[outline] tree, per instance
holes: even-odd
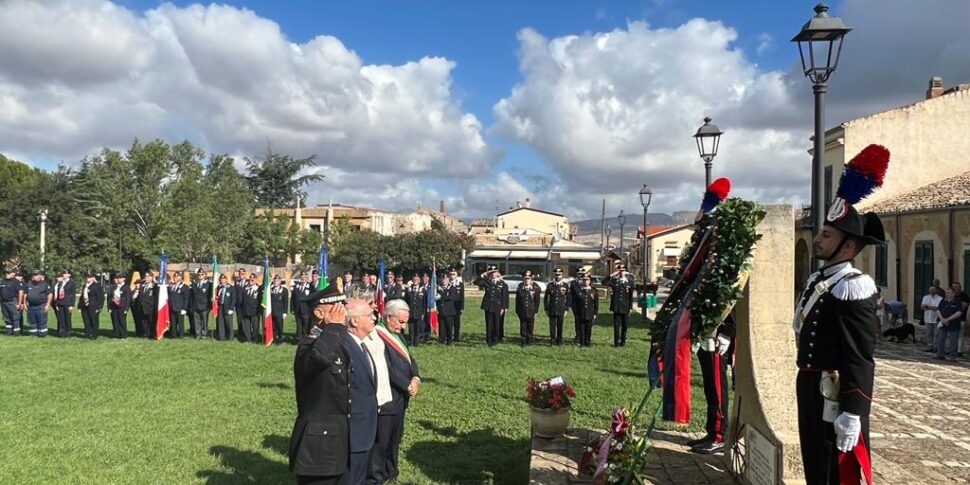
[[[258,207],[277,208],[294,208],[298,199],[303,206],[307,195],[303,189],[311,183],[324,180],[325,175],[316,173],[307,173],[316,167],[316,155],[299,159],[273,152],[271,147],[267,145],[267,151],[263,158],[244,158],[249,175],[246,179],[255,203]]]

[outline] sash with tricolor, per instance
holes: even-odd
[[[375,297],[379,318],[383,318],[385,306],[384,286],[386,282],[384,278],[385,270],[385,262],[382,256],[378,263],[378,279]]]
[[[158,288],[158,296],[156,316],[156,340],[162,340],[164,334],[169,328],[169,306],[168,295],[167,268],[169,256],[163,253],[160,258]]]
[[[218,291],[215,290],[217,284],[219,284],[220,278],[218,272],[217,256],[213,255],[212,260],[212,279],[211,277],[213,288],[211,306],[211,311],[213,319],[217,319],[219,311],[219,300]]]
[[[433,259],[431,270],[431,275],[430,284],[427,290],[427,305],[429,321],[429,324],[434,335],[438,335],[438,313],[436,304],[437,288],[436,262]]]
[[[390,331],[382,322],[375,325],[375,330],[385,343],[410,363],[411,359],[409,348],[399,335]]]
[[[319,253],[318,260],[316,268],[320,277],[316,290],[325,289],[328,285],[327,277],[328,269],[328,246],[321,246]]]

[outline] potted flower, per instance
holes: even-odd
[[[575,397],[575,393],[571,387],[567,385],[562,377],[558,377],[542,380],[537,380],[531,377],[527,379],[527,384],[525,397],[530,407],[533,433],[537,436],[545,438],[554,438],[562,436],[565,432],[570,422],[571,403],[570,399]]]
[[[593,484],[620,484],[626,481],[631,484],[640,484],[645,483],[642,476],[636,468],[640,468],[643,464],[638,463],[638,452],[645,444],[646,437],[641,433],[637,432],[630,418],[629,410],[623,408],[617,408],[612,413],[610,431],[606,436],[595,439],[589,444],[580,460],[579,468],[581,472],[593,476]]]

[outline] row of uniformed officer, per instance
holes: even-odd
[[[475,284],[482,286],[485,291],[480,307],[485,312],[486,334],[486,341],[489,346],[497,344],[501,339],[501,331],[503,326],[503,319],[509,305],[509,288],[507,284],[502,278],[497,266],[490,266],[486,272],[482,274],[475,280]]]

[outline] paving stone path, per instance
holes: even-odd
[[[939,361],[932,359],[933,355],[922,350],[926,344],[900,344],[880,342],[877,352],[875,399],[872,409],[871,433],[874,482],[881,484],[931,484],[970,483],[970,359],[964,358],[952,361]],[[683,443],[696,436],[678,432],[656,431],[652,437],[653,447],[648,456],[644,470],[649,483],[668,484],[723,484],[734,483],[727,471],[727,464],[723,455],[706,456],[689,453]],[[536,438],[533,443],[531,483],[548,485],[589,483],[588,478],[577,476],[576,463],[592,432],[574,429],[566,438],[551,441]]]

